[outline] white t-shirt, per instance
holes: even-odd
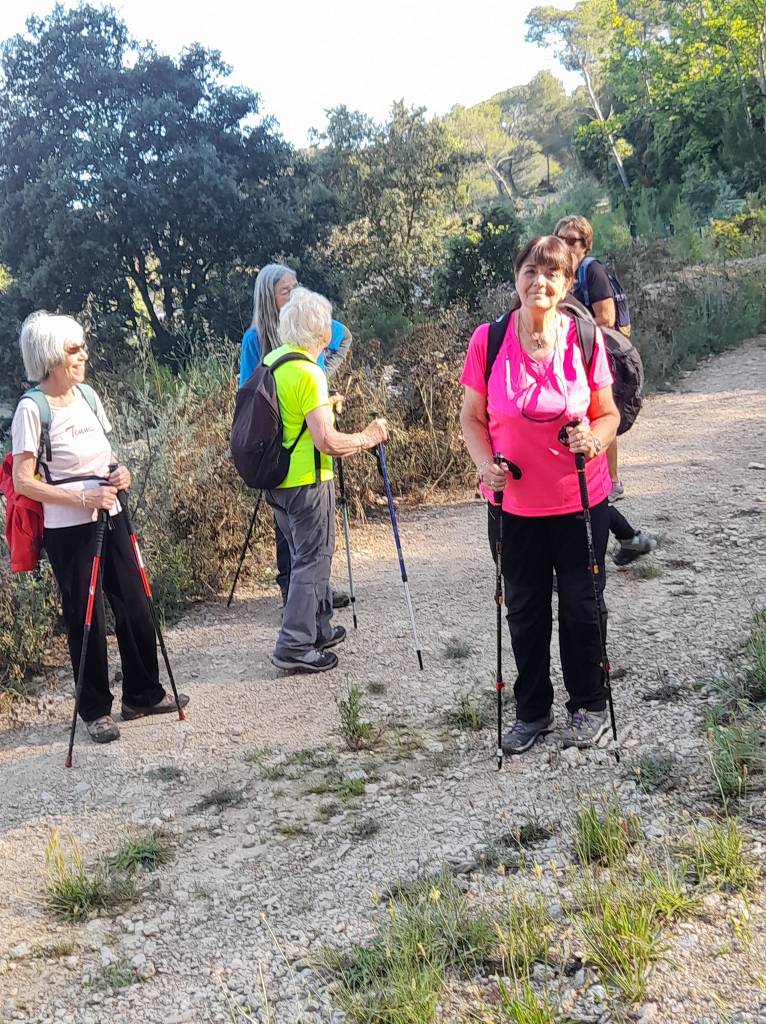
[[[96,396],[96,415],[79,389],[74,388],[74,401],[64,407],[51,406],[50,442],[52,459],[48,462],[43,452],[43,458],[53,481],[73,476],[93,475],[107,478],[113,450],[105,434],[112,429],[100,400]],[[21,399],[12,420],[12,454],[31,453],[37,455],[41,432],[41,422],[38,408],[33,399]],[[97,520],[97,511],[79,507],[43,502],[44,526],[50,529],[80,525]],[[100,485],[97,480],[61,484],[59,488],[78,491]],[[120,510],[117,502],[110,513],[115,516]]]

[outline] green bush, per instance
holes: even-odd
[[[11,574],[6,549],[0,557],[0,690],[19,688],[26,677],[40,671],[50,659],[50,651],[55,625],[57,598],[50,568],[46,561],[35,573]]]

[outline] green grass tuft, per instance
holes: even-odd
[[[503,966],[503,974],[518,981],[528,978],[534,963],[547,961],[553,923],[545,901],[539,895],[528,897],[513,889],[509,894],[503,919],[496,924]]]
[[[651,896],[629,881],[596,879],[591,875],[583,879],[580,892],[581,908],[573,921],[585,945],[587,962],[593,966],[604,984],[617,989],[628,1002],[635,1003],[645,996],[651,965],[663,956],[665,948],[661,938],[658,910]]]
[[[153,869],[168,862],[171,858],[172,844],[170,837],[167,832],[161,829],[155,829],[145,834],[133,836],[109,862],[110,866],[119,871],[128,872],[142,868]]]
[[[541,997],[537,995],[528,982],[516,983],[511,987],[501,980],[498,982],[499,1004],[498,1009],[487,1012],[485,1007],[482,1024],[556,1024],[558,1018],[553,1005],[547,995]]]
[[[618,866],[624,862],[630,850],[642,836],[641,823],[635,814],[623,812],[617,803],[604,798],[598,807],[592,800],[581,807],[575,819],[574,840],[575,853],[580,864],[599,864],[611,867]]]
[[[689,838],[689,847],[693,868],[700,885],[711,887],[726,892],[746,892],[753,888],[758,875],[758,867],[745,851],[743,834],[735,818],[727,818],[723,824],[713,822],[709,827],[694,830]]]
[[[466,696],[461,696],[456,700],[455,705],[447,712],[447,721],[450,726],[465,731],[479,731],[488,724],[489,717],[487,707],[478,701]]]
[[[371,723],[364,720],[362,716],[362,692],[358,686],[352,685],[348,689],[344,698],[339,698],[337,702],[340,718],[340,727],[342,735],[347,747],[352,750],[358,750],[370,746],[375,736],[375,730]]]
[[[89,874],[85,866],[80,846],[73,837],[68,837],[68,851],[64,850],[59,832],[54,830],[45,847],[46,881],[46,904],[57,918],[73,921],[80,921],[89,916],[92,912],[105,906],[107,899],[107,885],[102,871]]]
[[[675,788],[678,765],[673,754],[660,750],[651,750],[642,753],[637,764],[634,769],[636,780],[642,790],[646,793],[651,793],[659,790],[666,791]]]
[[[354,777],[346,777],[341,780],[337,791],[340,798],[345,801],[355,797],[359,797],[365,794],[365,782],[363,779]]]
[[[326,955],[325,968],[336,1002],[354,1024],[431,1024],[448,972],[470,979],[477,970],[498,966],[498,939],[492,919],[484,912],[473,909],[450,875],[444,872],[438,876],[414,882],[395,904],[392,900],[371,944],[353,947],[345,956],[332,951]]]

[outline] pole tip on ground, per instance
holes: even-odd
[[[72,757],[71,755],[67,755],[65,762],[65,767],[67,768],[71,768],[72,766]]]
[[[178,710],[178,716],[180,721],[184,721],[186,718],[185,712],[184,712],[183,708],[179,707]]]
[[[422,654],[418,649],[417,654],[417,656],[419,665],[419,669],[422,671],[424,668],[422,656]]]

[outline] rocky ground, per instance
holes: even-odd
[[[567,826],[585,795],[615,791],[624,806],[640,814],[647,843],[672,845],[692,824],[720,812],[707,753],[704,718],[713,679],[736,668],[751,628],[752,606],[766,603],[766,337],[703,364],[675,392],[652,398],[620,450],[627,498],[619,506],[631,521],[658,534],[658,552],[622,572],[609,565],[607,595],[622,763],[617,765],[611,749],[562,753],[557,732],[497,772],[492,727],[466,732],[450,717],[462,696],[492,701],[494,660],[493,572],[485,537],[485,510],[479,502],[401,512],[400,525],[426,669],[417,668],[388,521],[382,518],[352,531],[360,629],[353,633],[348,610],[338,614],[350,633],[337,671],[317,678],[282,675],[268,663],[278,621],[276,590],[242,594],[228,611],[223,602],[197,609],[166,635],[177,678],[191,697],[188,719],[126,723],[119,743],[97,748],[80,731],[73,770],[63,768],[71,694],[52,691],[21,724],[5,722],[0,733],[0,1020],[81,1024],[199,1024],[210,1021],[342,1021],[312,966],[323,949],[367,940],[381,912],[371,894],[449,863],[470,892],[494,889],[499,881],[481,867],[481,854],[497,836],[536,816],[554,833],[532,852],[555,901],[553,876],[573,861]],[[766,1023],[766,886],[762,881],[745,909],[735,896],[708,896],[703,913],[669,929],[667,957],[654,972],[638,1020],[679,1024]],[[163,826],[175,839],[170,863],[139,876],[137,894],[77,926],[57,923],[44,903],[46,842],[53,828],[78,840],[89,866],[119,850],[128,834]],[[581,969],[559,977],[563,1005],[574,1020],[617,1020],[593,973]],[[349,751],[342,740],[338,702],[355,683],[376,734],[369,750]],[[646,795],[636,783],[637,759],[650,748],[673,752],[679,765],[673,790]],[[749,797],[739,808],[753,855],[766,870],[766,810],[762,781],[755,779]],[[339,794],[338,780],[352,776],[365,782],[363,795]],[[747,942],[735,922],[750,915]],[[455,640],[468,644],[467,657],[456,658]],[[335,572],[340,586],[345,563],[340,549]],[[564,718],[560,679],[558,723]]]

